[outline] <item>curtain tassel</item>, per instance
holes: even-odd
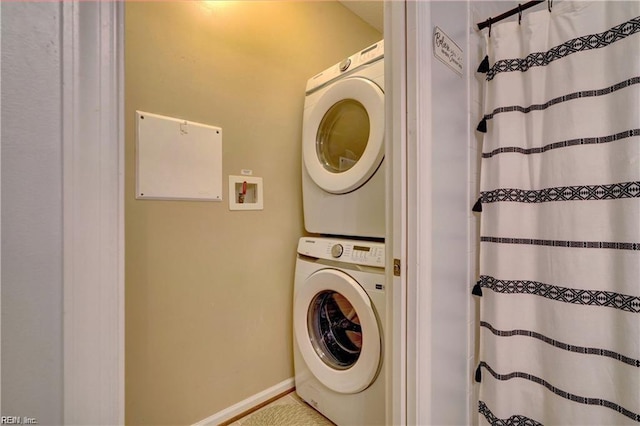
[[[482,297],[483,295],[481,285],[480,286],[481,281],[478,281],[474,286],[472,290],[472,294],[476,296]]]
[[[477,383],[481,383],[482,378],[481,365],[479,365],[476,370],[475,373],[475,380]]]
[[[483,198],[479,198],[475,204],[474,205],[472,209],[473,212],[482,212],[482,204],[481,199]]]
[[[487,133],[487,122],[486,118],[483,118],[478,125],[476,129],[478,131],[482,133]]]
[[[487,73],[490,69],[488,56],[485,56],[485,57],[480,64],[477,70],[477,72],[482,73]]]

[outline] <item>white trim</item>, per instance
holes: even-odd
[[[407,424],[430,424],[432,416],[432,386],[430,369],[432,364],[431,326],[432,244],[432,214],[433,180],[431,175],[432,147],[431,62],[431,4],[427,2],[407,2],[407,131],[407,176],[408,218],[407,230],[408,254],[407,259],[408,265],[407,274],[408,278],[407,335],[414,337],[407,340],[407,375],[408,379],[407,402]]]
[[[242,401],[214,414],[211,416],[191,425],[193,426],[199,426],[218,425],[231,419],[287,391],[295,389],[294,378],[292,377],[281,382]]]
[[[125,81],[124,64],[125,42],[125,7],[123,2],[114,2],[117,4],[114,17],[113,30],[116,34],[116,39],[114,59],[116,65],[114,71],[117,75],[115,94],[117,98],[117,109],[113,113],[117,122],[117,151],[118,165],[112,171],[118,174],[118,223],[117,236],[118,240],[117,255],[119,262],[117,270],[117,299],[118,303],[117,320],[118,349],[115,354],[118,358],[117,377],[117,384],[114,391],[117,397],[117,413],[119,425],[125,425],[125,124],[124,117]]]
[[[123,73],[123,4],[119,2],[74,2],[62,2],[62,26],[63,198],[63,269],[64,291],[63,305],[64,391],[64,424],[124,424],[124,212]]]
[[[2,316],[1,312],[2,300],[2,287],[1,278],[0,279],[0,378],[2,377],[1,369],[2,361],[2,355],[1,345],[2,339],[1,334],[2,324],[1,320]],[[3,413],[2,408],[2,380],[0,379],[0,413]],[[1,210],[2,212],[1,203],[1,178],[0,180],[0,224],[2,223],[1,216]],[[2,266],[1,258],[2,260],[1,251],[1,244],[0,246],[0,278],[2,275]],[[0,21],[1,23],[2,12],[2,7],[0,7]],[[2,129],[1,120],[1,113],[0,116],[0,129]],[[0,241],[3,241],[1,237],[1,225],[0,228]],[[0,46],[2,45],[1,42],[1,30],[0,33]],[[1,79],[0,77],[0,94],[1,92]],[[1,110],[1,97],[0,95],[0,112]],[[0,150],[0,165],[1,163],[1,148]],[[1,166],[0,168],[0,177],[1,175]]]
[[[386,209],[386,239],[388,248],[385,261],[387,265],[393,265],[394,259],[400,259],[402,267],[400,277],[394,276],[393,267],[386,268],[386,281],[392,284],[387,303],[387,329],[391,331],[391,339],[385,339],[387,359],[392,362],[385,362],[386,370],[386,394],[390,396],[386,402],[386,424],[399,425],[407,425],[407,381],[408,377],[407,354],[407,273],[408,269],[407,256],[407,211],[408,207],[407,192],[407,101],[406,1],[385,1],[384,18],[385,22],[384,35],[386,50],[385,73],[386,77],[385,116],[385,156],[388,160],[385,163],[389,169],[386,185],[387,202]]]

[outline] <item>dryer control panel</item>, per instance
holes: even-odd
[[[298,249],[299,254],[320,259],[325,259],[334,260],[346,263],[384,268],[385,256],[385,250],[384,243],[365,241],[313,237],[304,237],[299,240]]]
[[[384,57],[384,41],[382,40],[351,56],[323,71],[308,80],[306,90],[307,94],[327,84],[337,78],[353,71],[360,67],[373,62]]]

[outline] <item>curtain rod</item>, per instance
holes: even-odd
[[[479,30],[490,27],[494,23],[498,22],[509,17],[519,13],[527,9],[545,1],[546,0],[532,0],[508,11],[494,18],[490,18],[478,24],[477,25]]]

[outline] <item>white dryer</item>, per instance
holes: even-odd
[[[303,153],[302,181],[303,187],[303,204],[305,228],[309,233],[376,238],[385,238],[385,193],[384,136],[385,130],[384,97],[384,43],[380,41],[311,78],[307,84],[304,108],[302,149]]]
[[[296,391],[301,398],[339,426],[385,424],[385,375],[383,369],[386,302],[384,266],[384,243],[338,239],[303,237],[299,241],[295,275],[293,325],[294,331],[294,363]]]

